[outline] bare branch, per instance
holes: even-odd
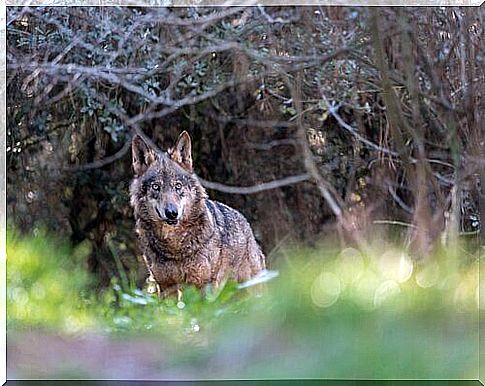
[[[323,197],[336,217],[340,220],[343,214],[341,206],[337,201],[339,198],[341,200],[339,196],[330,192],[331,186],[321,175],[313,159],[313,154],[309,148],[302,120],[301,85],[301,72],[298,72],[297,83],[295,86],[286,76],[285,80],[290,91],[297,113],[297,117],[296,121],[298,130],[297,132],[299,141],[303,154],[305,167],[316,183]]]
[[[209,189],[215,190],[226,193],[237,194],[253,194],[258,193],[269,190],[280,188],[286,186],[291,185],[310,180],[311,178],[309,174],[301,174],[276,180],[269,182],[258,184],[253,186],[243,187],[230,186],[215,182],[208,181],[199,177],[199,179],[203,186]]]
[[[397,204],[406,212],[410,214],[414,213],[413,212],[412,208],[410,207],[406,204],[404,202],[399,196],[393,188],[389,185],[388,187],[388,191]]]
[[[329,114],[333,116],[339,124],[339,125],[350,133],[360,141],[365,144],[372,149],[397,158],[398,161],[402,162],[402,158],[401,158],[399,153],[389,149],[381,146],[369,140],[356,131],[357,130],[345,122],[337,112],[339,107],[338,105],[330,104],[324,95],[321,96],[326,103]],[[431,173],[440,181],[448,185],[454,184],[452,180],[447,178],[436,172]],[[440,160],[432,159],[426,159],[428,162],[438,164],[454,169],[454,165]],[[417,158],[407,155],[410,164],[414,164],[418,162]]]
[[[93,162],[82,165],[70,167],[65,167],[61,169],[68,171],[83,171],[101,168],[105,166],[115,162],[122,158],[127,154],[130,149],[131,145],[131,139],[127,140],[119,151],[112,155],[99,160],[93,161]]]

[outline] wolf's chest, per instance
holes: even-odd
[[[201,256],[197,256],[193,258],[186,258],[179,260],[170,259],[157,261],[152,263],[150,269],[155,279],[161,287],[167,287],[178,284],[183,284],[194,285],[198,287],[202,287],[212,281],[212,272],[211,265],[208,259]]]

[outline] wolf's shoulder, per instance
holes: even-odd
[[[235,209],[229,206],[218,201],[207,199],[207,206],[213,217],[216,221],[217,225],[222,226],[238,225],[241,226],[249,226],[248,222],[244,215]]]

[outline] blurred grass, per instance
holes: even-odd
[[[77,324],[88,327],[92,320],[83,304],[91,279],[86,271],[80,263],[85,256],[82,250],[72,250],[67,243],[48,238],[44,231],[39,231],[36,236],[21,238],[12,229],[8,229],[7,234],[7,329],[16,326],[25,326],[48,327],[69,331]]]
[[[84,267],[89,250],[82,246],[75,249],[41,231],[31,236],[19,236],[12,228],[7,231],[7,334],[18,334],[33,328],[69,336],[98,334],[120,340],[141,337],[171,353],[164,363],[152,364],[160,369],[182,367],[201,377],[264,378],[322,377],[327,378],[421,378],[476,379],[478,366],[478,260],[460,253],[469,253],[463,248],[441,249],[424,261],[415,262],[401,249],[382,242],[376,243],[371,254],[365,255],[353,248],[341,249],[325,243],[312,249],[288,248],[281,252],[276,269],[281,274],[265,284],[242,289],[231,281],[218,290],[207,288],[203,294],[192,288],[185,288],[181,302],[171,298],[162,300],[135,287],[126,280],[113,279],[110,287],[99,293],[93,291],[93,281]]]

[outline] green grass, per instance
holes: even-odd
[[[162,367],[189,369],[202,378],[224,377],[277,378],[310,377],[337,378],[476,378],[478,365],[478,263],[462,261],[471,260],[442,249],[424,262],[413,262],[401,249],[380,242],[366,256],[353,248],[341,249],[326,244],[312,249],[286,249],[278,261],[279,276],[259,285],[243,289],[230,282],[218,290],[207,289],[202,294],[192,288],[185,289],[180,303],[175,299],[161,299],[113,278],[111,286],[100,293],[92,293],[92,280],[84,267],[88,251],[82,247],[75,250],[40,231],[36,236],[20,237],[9,229],[7,241],[7,326],[9,334],[19,334],[32,328],[59,333],[67,337],[88,334],[107,335],[113,339],[146,339],[171,353]]]

